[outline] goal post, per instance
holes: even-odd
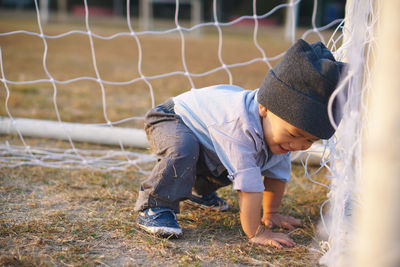
[[[285,37],[286,41],[293,43],[295,41],[296,35],[297,22],[298,18],[298,13],[299,5],[300,1],[292,0],[287,0],[288,8],[287,6],[285,17]]]
[[[201,23],[203,14],[202,4],[202,0],[178,0],[180,1],[172,0],[139,0],[140,15],[139,16],[142,29],[145,30],[152,30],[154,22],[153,15],[153,6],[158,4],[181,5],[190,5],[190,16],[191,26],[197,25]]]
[[[148,143],[144,131],[140,129],[116,127],[111,127],[106,125],[102,126],[79,123],[73,123],[44,120],[21,118],[16,118],[12,119],[0,116],[0,134],[10,135],[20,133],[24,136],[62,140],[68,140],[98,144],[107,145],[126,146],[140,148],[148,148]]]
[[[399,154],[400,148],[400,107],[398,102],[400,98],[400,77],[399,73],[400,51],[400,29],[399,24],[394,22],[398,20],[398,12],[400,8],[400,1],[380,1],[378,15],[380,19],[377,35],[377,58],[373,68],[374,77],[372,85],[373,90],[369,105],[368,127],[365,132],[363,164],[363,181],[361,185],[362,199],[363,204],[358,210],[356,218],[355,236],[353,262],[353,266],[359,267],[370,266],[395,267],[400,265],[400,204],[400,158]]]

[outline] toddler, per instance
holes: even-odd
[[[330,51],[320,42],[310,44],[300,38],[285,54],[281,61],[267,74],[259,89],[247,90],[231,85],[218,85],[200,89],[193,89],[175,97],[149,111],[145,118],[145,129],[150,145],[158,159],[149,177],[141,184],[135,210],[139,212],[137,220],[140,227],[148,232],[164,236],[180,236],[182,231],[177,221],[180,201],[187,200],[204,207],[210,207],[223,211],[229,208],[227,203],[217,195],[216,189],[233,183],[233,189],[238,191],[241,223],[243,230],[252,243],[274,246],[278,248],[285,246],[292,247],[296,243],[286,234],[272,232],[266,229],[276,226],[292,229],[301,225],[301,221],[292,217],[279,214],[279,208],[283,193],[291,173],[290,151],[307,150],[318,139],[328,139],[335,133],[328,116],[328,100],[338,84],[344,67],[344,63],[336,61]]]

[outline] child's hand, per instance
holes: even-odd
[[[283,245],[288,247],[292,247],[295,246],[295,242],[287,235],[283,233],[279,233],[271,232],[267,230],[262,227],[260,227],[260,231],[252,238],[250,240],[251,243],[263,245],[268,246],[268,245],[273,246],[279,249],[281,249]]]
[[[300,220],[295,218],[291,216],[286,216],[279,213],[272,213],[268,214],[264,214],[262,218],[262,221],[265,226],[269,228],[278,227],[282,227],[289,230],[294,230],[296,226],[301,226],[302,224]]]

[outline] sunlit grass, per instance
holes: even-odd
[[[302,219],[304,226],[292,232],[281,229],[274,230],[288,233],[297,243],[297,247],[278,250],[274,248],[250,245],[241,229],[237,199],[237,194],[229,187],[219,190],[220,195],[227,199],[231,209],[222,213],[210,210],[201,210],[185,203],[181,205],[182,211],[177,218],[184,231],[183,239],[161,239],[140,231],[135,222],[136,214],[133,210],[138,190],[139,182],[145,177],[133,169],[122,172],[105,173],[80,170],[59,170],[37,167],[22,167],[0,170],[0,238],[1,264],[51,264],[94,265],[99,261],[109,265],[132,264],[136,261],[145,264],[165,263],[175,265],[190,265],[271,264],[279,266],[303,266],[316,265],[320,255],[314,251],[308,250],[312,247],[318,250],[317,226],[319,219],[319,207],[325,199],[326,191],[295,172],[301,173],[302,167],[295,165],[292,181],[288,183],[287,193],[283,202],[282,211]],[[313,177],[321,182],[326,179],[319,177]]]

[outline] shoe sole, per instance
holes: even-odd
[[[190,205],[204,209],[210,209],[215,211],[219,211],[221,212],[225,211],[229,209],[229,205],[227,203],[221,207],[219,206],[209,206],[201,204],[198,203],[191,200],[192,199],[188,199],[183,202],[190,204],[188,205]]]
[[[167,227],[162,227],[146,226],[139,224],[137,224],[141,229],[148,233],[165,238],[180,238],[178,237],[182,236],[182,230],[180,229],[171,228]]]

